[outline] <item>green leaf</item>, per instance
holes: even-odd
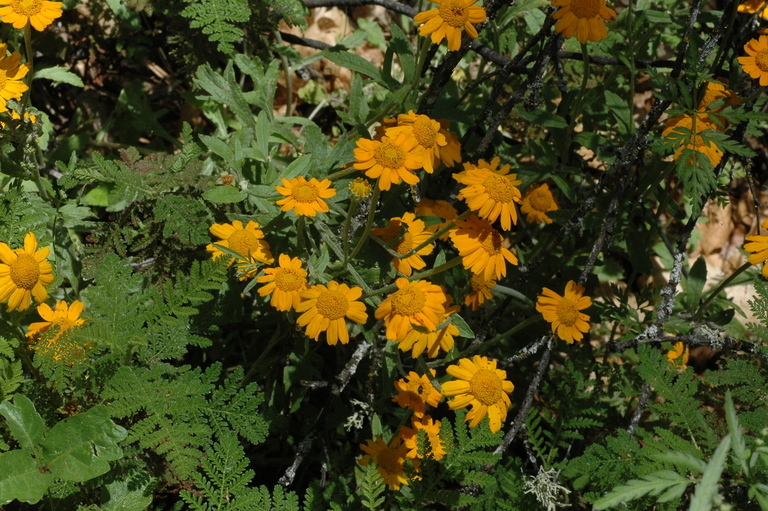
[[[14,500],[35,504],[41,499],[54,480],[54,475],[47,472],[42,472],[30,453],[24,450],[15,450],[0,454],[0,504],[6,504]]]
[[[650,23],[672,23],[673,21],[669,13],[665,12],[652,10],[648,9],[649,10],[643,10],[642,13]]]
[[[117,442],[123,440],[127,435],[127,431],[110,420],[106,406],[100,405],[85,412],[59,422],[49,431],[42,442],[43,462],[50,473],[66,481],[82,482],[107,473],[110,469],[109,461],[114,461],[122,458],[123,454]]]
[[[648,495],[659,495],[662,491],[667,491],[663,497],[667,497],[669,493],[668,491],[675,487],[675,493],[682,494],[687,486],[691,483],[691,480],[671,470],[662,470],[645,476],[640,479],[631,480],[624,484],[617,487],[594,503],[594,509],[599,510],[606,509],[610,507]]]
[[[712,509],[713,499],[718,493],[718,485],[731,445],[731,436],[728,435],[724,437],[712,456],[700,481],[697,485],[689,507],[690,510],[701,511],[708,511]]]
[[[404,82],[410,82],[414,77],[416,70],[415,60],[410,42],[399,26],[391,23],[390,28],[392,35],[390,46],[399,57],[401,67],[404,74]]]
[[[735,458],[740,464],[742,469],[749,478],[750,475],[750,468],[746,460],[750,455],[745,443],[741,427],[738,420],[733,402],[732,394],[729,389],[726,393],[725,406],[726,418],[730,435],[732,439],[732,444]]]
[[[454,314],[450,316],[451,322],[458,328],[460,337],[470,338],[474,338],[475,334],[463,318],[458,314]]]
[[[703,473],[706,468],[706,462],[696,458],[689,454],[676,451],[667,451],[654,454],[651,457],[655,460],[686,468],[697,474]]]
[[[0,414],[5,418],[12,433],[22,448],[34,451],[41,441],[45,432],[46,428],[41,417],[36,411],[33,403],[24,395],[18,394],[14,396],[13,404],[8,401],[4,401],[0,406]]]
[[[70,71],[69,68],[61,66],[56,66],[54,67],[50,67],[37,70],[33,73],[33,79],[48,79],[60,83],[64,83],[79,87],[84,87],[84,83],[80,77]]]
[[[707,279],[707,272],[706,263],[703,256],[697,259],[689,272],[688,283],[688,291],[691,295],[691,299],[689,303],[694,306],[698,305],[701,299],[702,292]]]
[[[380,83],[384,83],[380,70],[370,62],[359,55],[345,51],[340,51],[337,49],[332,48],[323,51],[325,57],[332,62],[336,64],[367,76]]]
[[[137,470],[128,476],[120,474],[120,478],[110,483],[105,485],[102,491],[102,500],[101,509],[104,511],[142,511],[148,508],[153,500],[152,489],[157,484],[154,478],[147,477]],[[108,500],[104,500],[108,495]]]
[[[247,192],[233,187],[224,185],[225,186],[217,186],[208,190],[203,194],[203,198],[213,203],[222,204],[237,203],[243,201],[247,196]]]

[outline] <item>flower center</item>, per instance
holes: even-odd
[[[391,169],[398,169],[402,167],[405,161],[405,152],[403,148],[392,142],[384,142],[374,151],[374,156],[377,162],[384,167]]]
[[[300,185],[293,188],[291,194],[294,199],[298,202],[305,203],[311,203],[315,201],[318,197],[318,191],[317,187],[309,183],[305,183]]]
[[[11,5],[13,10],[16,14],[23,15],[29,17],[39,14],[42,9],[43,0],[11,0]]]
[[[318,312],[326,318],[333,320],[343,318],[347,313],[349,306],[347,298],[341,291],[333,290],[322,291],[318,297],[316,305]]]
[[[502,246],[502,238],[500,234],[494,230],[489,230],[481,233],[480,240],[482,248],[491,256],[497,255],[501,252]]]
[[[509,203],[514,200],[516,188],[511,184],[509,180],[504,177],[497,174],[493,174],[484,180],[483,185],[491,199],[495,200],[496,202]]]
[[[450,26],[456,28],[464,26],[469,17],[469,11],[467,5],[461,0],[444,0],[439,7],[439,16]]]
[[[396,450],[388,447],[379,452],[376,458],[377,465],[382,468],[390,474],[398,474],[402,472],[402,464],[401,459]]]
[[[755,57],[755,63],[760,70],[764,72],[768,72],[768,49],[759,52]]]
[[[30,255],[26,253],[19,253],[16,259],[10,266],[10,277],[17,288],[22,288],[30,291],[38,282],[40,274],[38,262]]]
[[[572,0],[570,4],[571,12],[577,17],[581,19],[589,19],[598,17],[600,12],[601,4],[601,0]]]
[[[578,310],[573,302],[567,298],[563,298],[558,305],[556,313],[559,320],[564,325],[569,327],[574,325],[578,318]]]
[[[550,207],[551,201],[548,193],[541,189],[537,189],[530,195],[529,200],[531,207],[536,210],[542,212],[547,212]]]
[[[281,268],[275,273],[274,280],[276,287],[282,291],[287,292],[291,292],[301,290],[306,282],[306,280],[297,270],[290,268]]]
[[[407,385],[408,391],[413,393],[419,396],[422,400],[426,401],[426,398],[433,392],[433,387],[430,383],[426,384],[420,379],[419,380],[409,381]]]
[[[413,247],[413,236],[410,232],[406,232],[403,236],[401,240],[396,243],[394,247],[395,251],[399,254],[405,254],[411,251]]]
[[[258,246],[258,240],[253,232],[243,229],[235,231],[228,239],[229,247],[233,250],[244,256],[249,257],[251,253],[257,250]]]
[[[350,185],[350,192],[354,195],[359,198],[364,198],[368,197],[371,193],[371,187],[369,182],[362,178],[356,178]]]
[[[435,144],[435,139],[438,132],[434,127],[432,121],[426,116],[420,114],[412,125],[414,136],[420,145],[427,148],[432,148]]]
[[[481,403],[487,406],[493,405],[497,403],[501,400],[502,392],[502,382],[498,375],[494,372],[486,369],[477,371],[470,381],[471,394]]]
[[[395,292],[391,297],[392,309],[395,314],[408,316],[412,316],[422,311],[426,302],[426,297],[423,291],[415,287],[411,286]]]
[[[474,292],[478,292],[490,288],[489,284],[482,275],[473,275],[470,280],[471,287]]]

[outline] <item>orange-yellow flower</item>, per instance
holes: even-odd
[[[669,119],[666,124],[662,136],[669,138],[678,138],[680,142],[680,147],[675,151],[674,156],[675,160],[679,159],[685,149],[692,149],[706,155],[713,167],[717,166],[722,159],[723,153],[713,141],[706,141],[701,137],[700,133],[706,130],[717,130],[718,126],[710,120],[706,113],[697,113],[694,115],[682,115]]]
[[[292,259],[288,254],[280,254],[279,259],[279,266],[275,268],[269,268],[264,270],[265,275],[259,276],[257,282],[266,284],[258,289],[259,295],[263,297],[271,294],[270,304],[279,311],[288,311],[297,306],[301,301],[300,292],[307,289],[307,271],[302,268],[302,261],[297,257]]]
[[[425,115],[415,114],[412,110],[407,114],[400,114],[398,117],[398,126],[386,129],[387,135],[394,138],[402,134],[415,138],[417,142],[423,149],[423,157],[422,164],[425,171],[429,173],[433,173],[440,163],[440,156],[441,148],[447,146],[448,142],[440,130],[440,123],[432,119]]]
[[[38,313],[44,321],[32,323],[26,336],[35,340],[31,347],[36,351],[39,356],[57,361],[63,361],[70,365],[85,359],[87,347],[91,346],[89,342],[80,342],[69,332],[86,323],[80,316],[84,307],[82,302],[75,300],[70,306],[64,301],[58,301],[54,310],[44,303],[37,307]]]
[[[216,259],[225,254],[214,245],[220,245],[228,248],[240,254],[246,263],[254,263],[271,264],[275,261],[271,253],[269,243],[263,240],[264,236],[257,222],[249,221],[245,227],[240,220],[235,220],[228,224],[213,224],[208,230],[222,241],[207,245],[206,249],[212,253],[212,257]],[[251,277],[255,274],[255,270],[251,270],[240,276],[240,281]],[[234,262],[235,258],[230,258],[230,265]]]
[[[410,330],[415,326],[423,327],[429,330],[435,330],[445,312],[443,305],[446,301],[445,293],[440,286],[424,281],[416,281],[410,282],[405,278],[396,278],[397,291],[389,295],[378,307],[375,312],[375,319],[385,321],[387,339],[395,341],[403,341]]]
[[[465,298],[464,303],[466,305],[471,305],[473,311],[477,311],[482,303],[493,297],[491,290],[496,286],[496,281],[492,279],[486,280],[482,274],[473,274],[470,279],[471,290]]]
[[[547,184],[543,183],[532,187],[527,191],[526,195],[522,198],[521,212],[526,215],[526,221],[530,223],[537,223],[545,222],[548,224],[552,223],[552,219],[546,214],[551,211],[555,211],[559,209],[558,205],[554,197]]]
[[[753,265],[765,262],[768,258],[768,236],[760,235],[753,235],[745,237],[747,242],[744,247],[745,251],[751,254],[748,259],[748,262]],[[768,263],[762,267],[762,273],[763,277],[768,278]],[[764,229],[768,229],[768,220],[765,220],[761,225]]]
[[[766,0],[747,0],[738,6],[738,12],[743,13],[754,14],[759,11],[762,18],[768,19],[768,8],[766,8]]]
[[[13,52],[10,56],[6,56],[7,50],[7,44],[3,43],[0,46],[0,112],[7,111],[6,100],[17,99],[21,99],[23,93],[28,90],[28,86],[22,81],[31,68],[29,63],[20,64],[21,56],[18,51]]]
[[[458,194],[458,199],[463,199],[471,210],[477,212],[479,217],[494,222],[500,217],[503,230],[510,230],[513,224],[517,224],[517,214],[514,203],[521,203],[521,195],[517,185],[522,184],[515,174],[509,174],[510,165],[504,165],[499,169],[500,158],[496,157],[489,163],[481,159],[478,164],[464,163],[464,171],[453,175],[454,179],[460,183],[466,185]]]
[[[768,85],[768,36],[764,35],[757,39],[753,39],[747,42],[744,49],[748,56],[744,57],[738,57],[738,60],[745,72],[755,79],[759,79],[760,86],[764,86]]]
[[[351,288],[345,284],[340,284],[334,281],[330,281],[327,286],[321,285],[314,285],[309,289],[300,292],[302,302],[295,307],[296,311],[304,313],[296,320],[299,325],[306,328],[306,334],[311,338],[317,341],[322,332],[326,332],[327,343],[334,346],[339,340],[343,345],[349,343],[349,335],[345,319],[349,319],[359,324],[364,324],[368,318],[364,303],[357,300],[362,296],[362,288],[355,286]]]
[[[441,160],[447,167],[451,167],[461,162],[461,144],[456,135],[449,131],[448,132],[449,122],[441,119],[438,121],[441,127],[440,131],[445,137],[447,142],[446,146],[441,148],[440,153]]]
[[[431,34],[431,39],[434,44],[440,44],[443,39],[447,38],[448,49],[452,51],[459,51],[461,44],[461,28],[463,27],[471,38],[477,38],[478,34],[473,24],[484,22],[487,18],[484,7],[474,6],[477,0],[429,0],[438,4],[438,8],[416,14],[414,20],[419,26],[419,35],[424,36]]]
[[[607,36],[606,21],[610,21],[616,17],[616,11],[606,6],[605,0],[553,0],[552,5],[560,8],[554,13],[553,18],[558,20],[555,26],[555,30],[566,38],[571,38],[575,35],[580,43],[603,41]]]
[[[57,337],[67,330],[84,324],[86,320],[79,318],[84,308],[84,303],[75,299],[70,306],[64,301],[58,301],[54,309],[44,303],[40,304],[37,308],[38,313],[44,321],[42,322],[35,322],[29,325],[29,330],[26,334],[27,337],[34,337],[47,332],[51,327],[56,326],[58,327]]]
[[[276,190],[282,195],[287,196],[275,202],[281,206],[281,211],[293,211],[295,215],[315,217],[318,212],[328,212],[329,208],[323,199],[334,197],[336,194],[336,190],[330,187],[331,181],[327,179],[320,181],[313,177],[308,181],[302,176],[290,179],[291,180],[282,179],[283,186],[276,186]]]
[[[408,212],[401,217],[392,218],[387,227],[372,229],[372,233],[386,243],[397,239],[391,247],[393,251],[400,255],[406,254],[430,238],[432,233],[426,230],[424,222],[415,218],[413,213]],[[412,276],[413,269],[422,270],[426,265],[421,256],[429,255],[434,250],[434,244],[430,243],[409,257],[403,258],[393,258],[392,261],[396,271],[400,272],[407,276]],[[402,232],[404,226],[406,231]]]
[[[37,31],[42,31],[56,19],[62,15],[62,2],[58,2],[43,0],[0,0],[0,19],[4,22],[13,24],[14,28],[19,29],[24,28],[29,22]]]
[[[38,243],[34,233],[30,232],[25,236],[23,249],[12,250],[7,244],[0,242],[0,302],[8,302],[8,311],[19,310],[25,310],[29,307],[32,297],[38,302],[47,300],[48,294],[45,288],[53,282],[54,278],[51,264],[46,261],[50,251],[48,247],[37,249]]]
[[[458,217],[457,211],[449,202],[442,200],[434,200],[423,198],[415,205],[415,212],[420,217],[425,217],[432,216],[442,218],[444,222],[428,226],[427,229],[434,233],[440,230]],[[438,239],[447,240],[450,232],[446,232]]]
[[[441,328],[427,330],[422,328],[418,329],[411,329],[407,334],[404,340],[400,341],[398,347],[401,351],[411,351],[413,358],[417,358],[426,351],[428,357],[433,358],[437,357],[441,350],[446,353],[453,349],[455,342],[454,338],[459,335],[459,331],[456,325],[449,321],[451,316],[460,310],[460,307],[451,305],[452,299],[450,295],[446,293],[444,305],[445,312],[439,321],[439,325],[446,325]]]
[[[369,181],[363,178],[359,177],[351,182],[349,186],[350,197],[359,201],[363,200],[370,196],[372,191],[372,187]]]
[[[689,353],[688,346],[682,342],[678,342],[674,344],[673,348],[667,352],[667,357],[670,364],[677,368],[684,370],[688,367]]]
[[[451,241],[461,256],[464,268],[477,275],[482,275],[486,280],[499,279],[507,275],[506,262],[517,265],[518,261],[514,254],[503,246],[503,239],[500,233],[493,228],[487,220],[480,219],[473,215],[465,221],[456,221],[457,228],[450,233]]]
[[[536,310],[541,313],[546,321],[551,323],[552,331],[561,339],[571,344],[576,340],[583,340],[584,334],[589,331],[589,316],[579,311],[589,308],[592,304],[591,299],[583,295],[585,289],[571,280],[566,285],[564,297],[545,287],[538,299],[536,305]]]
[[[394,385],[398,393],[392,400],[402,407],[411,409],[416,417],[422,417],[426,412],[426,405],[434,407],[438,406],[443,396],[433,385],[430,378],[426,375],[418,375],[415,371],[410,371],[406,378],[395,381]],[[433,378],[437,372],[433,369],[429,369]]]
[[[411,422],[412,428],[404,426],[400,429],[399,436],[402,440],[404,445],[409,451],[406,456],[412,459],[419,458],[418,447],[418,433],[421,429],[425,432],[427,441],[426,448],[426,454],[437,460],[442,459],[447,453],[440,438],[440,434],[441,421],[435,421],[429,416],[425,416],[421,418],[412,417]]]
[[[360,138],[357,142],[357,148],[353,150],[356,161],[353,165],[355,169],[364,171],[366,176],[372,179],[378,179],[379,190],[385,191],[389,190],[392,184],[398,184],[403,181],[411,185],[418,183],[420,178],[411,171],[422,168],[423,164],[423,149],[414,137],[410,137],[406,134],[401,134],[394,138],[385,136],[379,141]]]
[[[470,359],[466,358],[460,359],[458,365],[452,365],[447,368],[447,373],[457,379],[443,383],[442,389],[445,396],[455,396],[448,404],[450,409],[454,410],[472,405],[472,409],[467,413],[465,420],[471,421],[469,426],[475,428],[485,416],[489,417],[490,430],[495,433],[500,430],[501,426],[507,415],[507,411],[511,404],[508,394],[514,390],[514,385],[506,379],[506,372],[497,368],[497,361],[477,355]]]
[[[404,472],[405,462],[409,449],[404,445],[399,437],[394,437],[388,446],[379,435],[375,441],[371,440],[366,440],[367,444],[360,444],[360,448],[367,454],[358,462],[363,466],[367,466],[372,460],[376,465],[378,470],[383,480],[391,489],[396,490],[400,489],[401,485],[408,485],[409,481]],[[413,466],[418,469],[420,465],[419,460],[412,460]]]

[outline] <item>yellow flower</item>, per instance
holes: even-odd
[[[353,165],[355,169],[364,171],[366,176],[372,179],[378,179],[379,190],[385,191],[389,190],[392,184],[398,184],[403,181],[411,185],[418,183],[420,179],[411,171],[422,168],[423,162],[423,149],[413,137],[409,137],[404,133],[393,139],[387,136],[382,137],[381,141],[370,140],[362,138],[357,140],[357,148],[353,150],[356,161]]]
[[[297,306],[301,301],[300,292],[307,289],[307,272],[302,267],[302,261],[297,257],[292,259],[286,254],[280,254],[279,259],[279,267],[264,270],[265,275],[258,277],[257,282],[266,284],[258,289],[259,295],[263,297],[271,294],[270,304],[279,311],[288,311]]]
[[[327,179],[320,181],[313,177],[308,181],[302,176],[290,180],[282,179],[283,186],[276,186],[276,190],[282,195],[287,196],[275,202],[281,206],[281,211],[292,211],[295,215],[315,217],[318,212],[328,212],[329,208],[323,199],[334,197],[336,194],[336,190],[330,187],[331,181]]]
[[[496,281],[492,279],[486,280],[483,275],[477,275],[473,274],[470,279],[471,292],[465,297],[464,304],[467,305],[471,305],[473,311],[477,311],[483,302],[493,297],[491,290],[496,286]]]
[[[410,282],[405,278],[396,278],[397,291],[388,296],[378,307],[375,312],[375,319],[385,321],[387,339],[395,341],[403,341],[410,330],[415,326],[423,327],[429,330],[435,330],[445,312],[443,305],[447,299],[441,287],[425,281],[416,281]]]
[[[461,163],[461,145],[456,135],[448,131],[449,122],[442,119],[438,121],[441,127],[440,132],[446,138],[447,144],[446,146],[440,149],[440,154],[442,162],[448,167],[452,167],[457,163]]]
[[[748,262],[753,265],[765,262],[768,258],[768,236],[758,235],[753,235],[745,237],[747,242],[744,247],[745,251],[751,254],[748,259]],[[762,273],[763,277],[768,278],[768,263],[762,267]],[[761,225],[764,229],[768,229],[768,220],[765,220]]]
[[[602,40],[607,37],[606,21],[610,21],[616,17],[616,11],[606,6],[605,0],[553,0],[552,5],[560,8],[554,13],[553,18],[558,20],[555,26],[555,30],[566,38],[570,38],[576,35],[579,42],[584,44],[588,41],[595,42]]]
[[[434,407],[438,406],[443,396],[432,384],[430,378],[426,375],[419,375],[413,371],[410,371],[406,378],[397,380],[394,384],[395,388],[399,393],[392,400],[402,407],[411,409],[416,417],[422,417],[426,412],[426,404]],[[430,369],[433,378],[436,373],[435,369]]]
[[[503,238],[500,233],[493,228],[487,220],[478,219],[473,214],[465,221],[457,221],[457,228],[450,233],[451,241],[463,259],[463,266],[474,274],[483,276],[487,280],[500,279],[507,274],[506,262],[517,265],[518,261],[514,254],[502,245]]]
[[[674,344],[673,348],[667,352],[668,361],[675,367],[685,370],[688,366],[689,352],[688,346],[682,342],[678,342]]]
[[[42,31],[56,19],[62,15],[62,2],[58,2],[42,0],[0,0],[0,19],[4,22],[13,24],[14,28],[19,29],[24,28],[29,22],[37,31]]]
[[[358,462],[365,467],[372,461],[375,463],[384,482],[393,490],[397,490],[403,485],[408,485],[409,482],[405,475],[404,470],[405,461],[409,449],[404,445],[399,437],[393,438],[389,445],[385,444],[381,437],[377,436],[376,441],[370,440],[366,440],[367,444],[360,444],[360,448],[367,454]],[[421,463],[417,460],[413,460],[414,467],[418,469]]]
[[[447,353],[454,347],[455,342],[454,338],[459,335],[459,330],[452,322],[448,322],[450,316],[461,309],[457,306],[451,306],[452,299],[450,295],[445,294],[445,301],[443,305],[446,313],[439,319],[439,325],[448,324],[442,328],[425,331],[422,329],[411,329],[407,334],[404,340],[400,341],[398,346],[401,351],[412,351],[412,358],[418,358],[426,350],[428,358],[435,358],[439,354],[440,350]]]
[[[738,57],[738,60],[745,72],[755,79],[759,79],[760,86],[764,86],[768,85],[768,36],[763,35],[758,39],[753,39],[747,42],[744,48],[748,56],[744,57]]]
[[[215,243],[224,246],[242,255],[244,260],[268,264],[274,263],[274,258],[271,253],[269,244],[263,240],[264,236],[257,222],[249,221],[244,228],[241,221],[236,220],[229,224],[214,224],[208,229],[212,234],[222,240]],[[206,247],[214,259],[226,254],[210,243]],[[252,271],[239,278],[243,280],[252,276]],[[231,258],[230,265],[235,259]]]
[[[448,142],[440,130],[440,123],[424,115],[415,114],[412,110],[407,114],[400,114],[398,117],[398,126],[386,130],[387,135],[393,138],[403,134],[409,137],[413,137],[424,150],[422,164],[425,171],[431,174],[439,165],[441,160],[440,158],[441,148],[447,146]]]
[[[29,87],[21,80],[26,76],[30,69],[29,63],[20,64],[21,56],[19,52],[13,52],[10,56],[6,56],[7,50],[7,45],[3,42],[0,46],[0,113],[7,110],[6,101],[13,99],[21,99],[23,93],[27,91]]]
[[[363,178],[358,177],[350,183],[349,188],[350,193],[351,197],[357,200],[362,200],[370,196],[372,189],[371,185],[369,181]]]
[[[447,396],[455,396],[448,404],[450,409],[454,410],[472,405],[472,409],[467,414],[465,419],[470,421],[470,427],[475,428],[485,416],[489,417],[490,430],[495,433],[501,429],[502,422],[506,419],[507,411],[511,404],[508,394],[514,390],[514,385],[506,379],[506,372],[496,368],[496,361],[477,355],[470,360],[466,358],[460,359],[458,365],[452,365],[447,368],[447,373],[459,380],[449,381],[442,384],[443,393]]]
[[[458,214],[456,210],[449,202],[442,200],[434,200],[423,198],[415,205],[415,212],[420,217],[424,217],[433,216],[443,218],[444,222],[428,226],[427,229],[434,233],[441,229],[457,218]],[[447,240],[450,232],[446,232],[438,239]]]
[[[591,299],[583,295],[585,289],[571,280],[566,285],[564,297],[545,287],[538,299],[536,305],[536,310],[541,313],[546,321],[551,323],[552,331],[561,339],[570,344],[577,340],[583,340],[583,334],[589,331],[589,316],[579,311],[589,308],[592,304]]]
[[[707,82],[703,96],[699,102],[698,111],[707,111],[718,112],[729,106],[736,106],[741,104],[741,100],[733,91],[726,89],[724,85],[716,82]],[[710,111],[709,106],[716,101],[725,98],[729,99],[719,107]]]
[[[397,118],[385,118],[380,121],[380,125],[374,128],[374,140],[379,141],[386,135],[387,129],[395,127],[398,125]]]
[[[552,219],[547,216],[546,212],[554,211],[559,209],[558,205],[552,193],[549,189],[548,184],[544,183],[532,187],[522,199],[521,212],[527,215],[526,221],[530,223],[537,223],[545,222],[548,224],[552,223]]]
[[[304,312],[297,320],[298,325],[306,328],[306,334],[317,342],[321,333],[325,331],[328,345],[334,345],[339,341],[343,344],[349,343],[349,335],[345,320],[347,318],[359,324],[364,324],[368,318],[364,302],[357,301],[362,295],[362,288],[355,286],[351,288],[345,284],[340,284],[332,280],[326,285],[315,285],[307,290],[299,292],[302,300],[296,307],[296,312]]]
[[[768,19],[768,9],[766,9],[766,0],[747,0],[738,6],[738,12],[743,13],[754,14],[760,11],[760,16],[765,19]]]
[[[51,250],[47,247],[37,250],[38,244],[34,233],[30,232],[25,236],[23,249],[11,250],[7,244],[0,242],[0,295],[0,302],[8,302],[8,311],[19,310],[26,310],[29,306],[33,296],[37,302],[43,302],[49,296],[44,286],[50,285],[54,279],[51,264],[45,261]]]
[[[514,203],[521,203],[521,195],[517,185],[522,184],[515,174],[509,174],[510,165],[504,165],[501,169],[497,169],[501,159],[496,157],[489,163],[481,159],[477,166],[470,163],[464,163],[464,171],[453,175],[458,182],[467,186],[461,189],[458,195],[458,199],[464,199],[470,209],[478,213],[479,217],[494,222],[500,217],[503,230],[510,230],[513,224],[517,224],[517,214]]]
[[[461,45],[461,28],[463,27],[471,38],[478,38],[478,32],[472,24],[485,22],[487,18],[484,7],[474,6],[477,0],[429,0],[438,4],[438,8],[416,14],[414,20],[419,26],[419,35],[424,36],[431,34],[431,39],[434,44],[440,44],[443,39],[447,39],[448,49],[452,51],[458,51]]]
[[[694,115],[682,115],[669,119],[666,124],[661,136],[668,137],[674,133],[680,141],[680,147],[675,151],[674,156],[675,160],[679,159],[684,149],[692,149],[704,154],[708,157],[712,166],[717,166],[722,159],[723,153],[713,141],[706,141],[698,134],[706,130],[717,130],[718,126],[710,120],[706,113],[698,113]],[[694,164],[690,160],[688,164]]]
[[[70,307],[65,301],[58,301],[55,309],[44,303],[40,304],[37,308],[38,313],[44,321],[42,322],[36,322],[29,325],[29,330],[26,334],[27,337],[33,337],[47,332],[53,325],[59,328],[56,334],[56,338],[68,329],[85,324],[85,321],[79,317],[85,307],[82,302],[75,300]]]
[[[400,429],[399,436],[402,440],[404,445],[409,451],[406,456],[412,459],[419,458],[418,451],[418,433],[421,429],[425,431],[427,441],[426,450],[427,455],[432,457],[436,460],[442,459],[447,453],[443,445],[439,435],[441,425],[441,421],[434,421],[429,415],[421,418],[412,417],[412,429],[404,426]]]
[[[399,238],[390,248],[399,255],[407,254],[413,249],[429,239],[432,233],[425,230],[424,221],[416,219],[413,213],[408,212],[401,217],[392,218],[387,227],[372,229],[372,233],[386,243]],[[422,270],[426,265],[421,256],[430,254],[434,248],[434,244],[428,244],[412,255],[403,259],[393,258],[392,260],[395,270],[411,277],[413,269]],[[400,233],[405,225],[405,232]]]

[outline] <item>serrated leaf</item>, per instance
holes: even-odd
[[[703,473],[707,466],[705,462],[696,458],[689,454],[676,451],[667,451],[653,454],[651,457],[655,460],[681,467],[684,467],[697,474]]]
[[[617,487],[594,503],[594,509],[599,510],[606,509],[624,502],[630,501],[646,495],[657,495],[675,486],[680,485],[686,486],[691,483],[691,480],[673,471],[667,470],[662,470],[645,476],[639,479],[631,480],[624,484]]]
[[[54,480],[54,474],[42,472],[32,456],[26,450],[14,450],[0,455],[0,504],[6,504],[14,500],[35,504],[41,499]]]
[[[9,401],[4,401],[0,406],[0,414],[4,417],[14,437],[22,448],[31,450],[35,450],[40,443],[46,430],[43,420],[36,410],[33,403],[24,395],[18,394],[14,396],[13,404]]]
[[[48,79],[60,83],[64,83],[79,87],[84,87],[84,84],[81,78],[72,72],[71,72],[69,68],[61,66],[55,66],[37,70],[33,73],[33,79]]]
[[[241,202],[247,198],[247,192],[233,187],[224,185],[225,186],[217,186],[208,190],[203,194],[203,198],[213,203],[224,204]]]

